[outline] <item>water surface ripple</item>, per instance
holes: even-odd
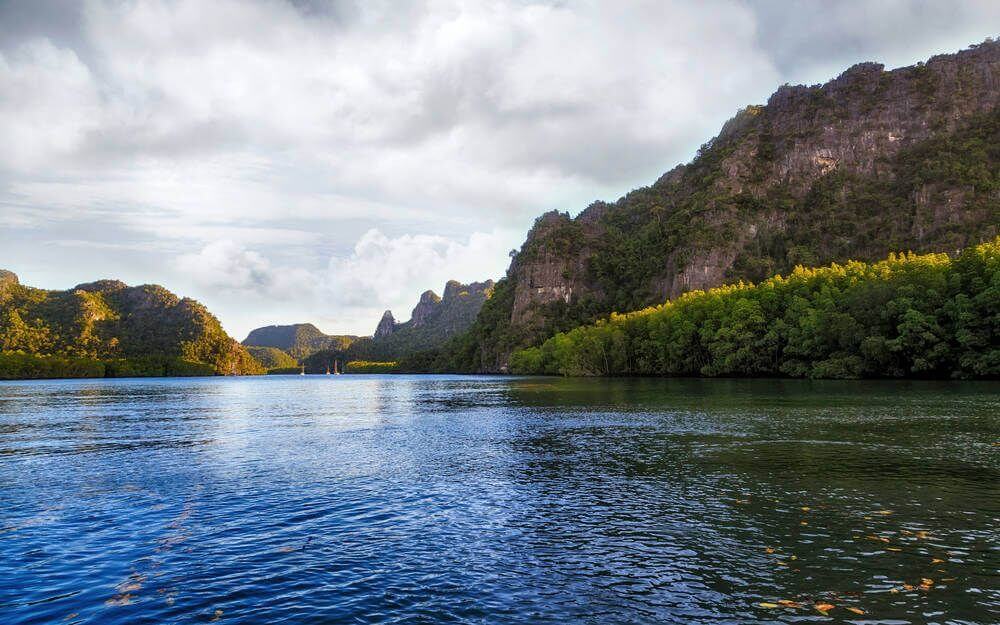
[[[862,623],[1000,623],[1000,385],[993,383],[626,380],[425,376],[285,376],[279,377],[17,382],[0,385],[0,623],[723,623],[848,621]]]

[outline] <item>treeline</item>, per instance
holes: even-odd
[[[780,376],[822,378],[923,377],[1000,378],[1000,243],[999,239],[968,249],[952,260],[947,254],[901,254],[876,263],[851,262],[813,269],[797,267],[788,277],[776,276],[756,285],[744,283],[686,294],[666,304],[627,314],[613,314],[607,319],[551,337],[539,346],[514,352],[510,362],[511,372],[520,374],[710,376]]]
[[[393,373],[399,371],[399,363],[394,361],[379,362],[367,361],[348,361],[345,367],[344,373]]]
[[[151,357],[128,359],[102,360],[88,357],[58,356],[47,356],[28,354],[21,352],[0,352],[0,379],[10,380],[20,379],[90,378],[113,377],[209,376],[216,374],[215,366],[209,364],[168,357]]]

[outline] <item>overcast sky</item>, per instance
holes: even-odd
[[[311,321],[328,333],[371,333],[386,307],[405,319],[423,289],[441,291],[447,278],[466,281],[500,277],[536,215],[551,208],[577,213],[594,199],[613,200],[685,160],[743,105],[764,102],[779,84],[824,82],[856,62],[874,60],[893,68],[966,47],[1000,32],[1000,1],[882,1],[754,2],[749,0],[488,2],[484,1],[156,0],[23,0],[0,2],[0,266],[15,271],[26,284],[57,289],[108,276],[134,284],[156,283],[205,303],[237,339],[258,325]]]

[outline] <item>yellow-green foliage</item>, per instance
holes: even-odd
[[[4,271],[0,281],[0,354],[21,353],[6,359],[8,377],[18,377],[10,372],[36,368],[40,373],[23,377],[51,377],[51,371],[66,370],[66,377],[75,377],[75,359],[103,362],[107,376],[130,375],[263,374],[263,368],[245,349],[226,334],[217,319],[201,304],[188,298],[182,299],[156,284],[128,287],[119,281],[105,280],[81,285],[66,291],[50,291],[20,285],[13,274]],[[46,361],[37,358],[54,358]]]
[[[345,367],[344,373],[391,373],[398,370],[399,362],[378,362],[355,360],[347,363]]]
[[[509,364],[514,373],[584,375],[786,376],[824,378],[883,377],[1000,377],[1000,243],[999,239],[967,249],[954,260],[943,254],[900,254],[876,263],[851,262],[819,268],[796,268],[788,277],[776,276],[756,285],[744,283],[688,293],[665,304],[630,313],[610,315],[607,319],[551,337],[540,346],[517,351]]]
[[[247,345],[246,349],[265,369],[269,371],[273,369],[287,369],[297,367],[297,360],[284,351],[274,347]]]

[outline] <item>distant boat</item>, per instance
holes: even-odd
[[[305,369],[304,365],[302,366],[301,367],[300,374],[298,375],[305,375]]]

